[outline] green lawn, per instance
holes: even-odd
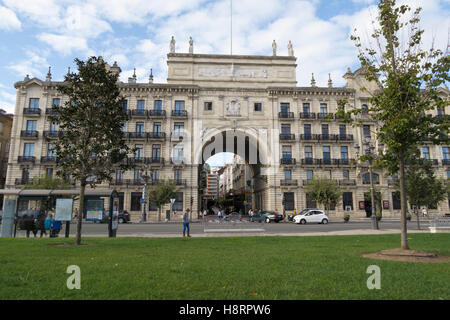
[[[48,246],[47,244],[68,241],[64,238],[50,239],[0,239],[0,299],[236,299],[450,299],[450,263],[439,264],[380,261],[363,258],[358,254],[399,247],[400,235],[375,235],[371,236],[276,237],[184,238],[159,239],[155,238],[84,239],[84,243],[95,244],[86,246]],[[410,248],[450,255],[450,234],[410,234]],[[69,290],[66,286],[67,277],[66,270],[69,265],[78,265],[81,269],[81,290]],[[381,267],[381,290],[368,290],[366,284],[369,275],[366,270],[372,263]]]

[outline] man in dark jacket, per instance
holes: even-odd
[[[26,229],[26,233],[27,239],[30,235],[30,232],[33,232],[34,236],[35,237],[36,237],[37,231],[36,229],[33,215],[28,213],[24,215],[23,220],[23,224],[25,231]]]

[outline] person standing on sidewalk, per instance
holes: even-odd
[[[187,208],[185,214],[184,212],[182,220],[183,224],[183,237],[185,237],[186,236],[186,232],[187,230],[187,237],[191,237],[190,234],[189,218],[189,214],[190,210],[191,209]]]

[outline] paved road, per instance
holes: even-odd
[[[370,220],[363,220],[356,220],[345,223],[340,220],[332,221],[326,225],[318,224],[311,224],[299,225],[292,223],[283,222],[279,223],[263,223],[227,224],[210,224],[208,229],[217,228],[222,230],[227,229],[232,229],[231,231],[241,228],[251,229],[252,228],[264,228],[264,232],[260,232],[260,234],[270,235],[281,234],[279,235],[318,234],[351,234],[372,233],[372,226]],[[117,236],[122,237],[137,236],[135,237],[180,236],[182,232],[182,223],[130,223],[128,224],[120,224],[118,229]],[[99,237],[107,236],[108,230],[107,224],[93,223],[84,223],[82,229],[83,236],[92,236]],[[219,235],[228,235],[231,233],[220,234],[205,232],[205,227],[202,223],[194,222],[190,224],[192,236]],[[381,220],[379,226],[381,231],[400,231],[400,222],[397,220]],[[417,225],[415,220],[408,223],[408,230],[412,231],[417,230]],[[429,221],[421,221],[421,229],[428,231]],[[76,225],[71,223],[70,236],[75,234]],[[24,237],[26,232],[18,230],[17,237]],[[247,232],[247,234],[259,234],[255,232]],[[64,227],[60,236],[64,236]]]

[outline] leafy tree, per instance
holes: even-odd
[[[128,118],[122,107],[123,100],[117,85],[118,75],[107,70],[106,65],[101,57],[91,57],[85,62],[75,58],[79,73],[70,73],[66,75],[64,83],[57,90],[70,100],[63,105],[56,108],[56,114],[50,117],[51,121],[56,121],[64,134],[55,142],[56,155],[59,160],[57,164],[58,168],[57,174],[63,177],[70,176],[80,184],[80,196],[79,201],[80,213],[84,208],[84,196],[86,185],[90,184],[94,188],[93,182],[111,181],[111,175],[115,169],[125,170],[129,168],[126,159],[127,155],[130,151],[123,138],[122,125]],[[77,223],[76,244],[81,244],[81,236],[82,214],[79,214]]]
[[[446,185],[443,179],[438,179],[435,174],[430,161],[425,161],[418,159],[420,160],[412,160],[406,168],[406,192],[409,203],[417,208],[415,212],[417,219],[417,223],[418,229],[420,229],[419,210],[423,206],[428,208],[437,206],[439,202],[443,201],[447,195]],[[396,186],[399,190],[399,184],[396,180]]]
[[[160,181],[149,188],[148,194],[149,202],[157,207],[158,207],[158,221],[162,220],[161,219],[161,212],[162,208],[165,204],[170,203],[170,199],[175,197],[176,186],[175,183],[168,181]]]
[[[315,201],[319,204],[323,205],[325,210],[329,211],[331,207],[336,206],[342,196],[342,192],[336,182],[325,177],[313,177],[309,182],[304,188],[305,192],[309,194],[311,198],[311,200]]]
[[[382,156],[385,166],[392,174],[398,173],[400,185],[401,211],[401,249],[408,249],[406,216],[407,210],[405,165],[412,150],[416,150],[419,143],[427,138],[434,144],[448,143],[449,116],[436,117],[426,113],[437,108],[444,108],[449,102],[442,98],[439,93],[439,87],[449,79],[450,56],[434,48],[425,51],[420,48],[423,31],[419,27],[419,20],[420,8],[414,11],[409,20],[405,21],[404,15],[412,11],[407,5],[396,6],[395,0],[381,0],[378,5],[378,17],[379,27],[376,27],[372,36],[376,44],[363,48],[362,41],[358,35],[351,36],[359,50],[359,59],[365,74],[365,79],[376,88],[361,88],[370,93],[368,113],[371,119],[377,123],[377,139],[384,144],[385,150]],[[350,122],[356,123],[354,117],[344,116],[348,114],[358,115],[362,110],[343,111],[352,107],[342,100],[338,115]],[[407,39],[403,40],[401,35],[407,35]]]

